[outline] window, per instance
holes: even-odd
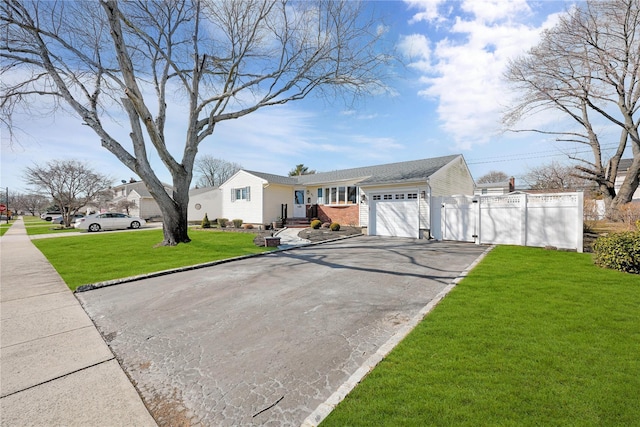
[[[344,187],[338,187],[338,204],[345,204],[346,202],[346,188]]]
[[[395,197],[396,200],[401,200],[405,198],[405,194],[396,194]]]
[[[373,195],[373,199],[374,201],[379,200],[381,200],[381,195],[377,194],[378,195]]]
[[[246,186],[248,187],[236,188],[232,188],[231,191],[231,201],[233,202],[237,200],[243,200],[250,201],[250,186]]]
[[[417,199],[418,197],[417,193],[411,193],[407,194],[407,199]]]
[[[354,204],[357,202],[357,188],[354,186],[349,186],[351,187],[347,187],[347,203]]]
[[[324,204],[330,205],[331,204],[357,204],[357,187],[353,186],[339,186],[337,187],[327,187],[318,189],[318,201]]]
[[[383,197],[384,200],[391,200],[393,199],[393,195],[391,194],[385,194]]]

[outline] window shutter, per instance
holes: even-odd
[[[247,186],[246,189],[246,200],[249,201],[250,201],[250,186]]]
[[[231,188],[231,202],[234,202],[236,199],[236,195],[235,188]]]

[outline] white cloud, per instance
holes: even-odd
[[[429,40],[425,35],[419,34],[412,34],[405,36],[401,36],[397,46],[401,54],[411,61],[409,66],[423,72],[429,72],[431,68],[430,62],[431,60],[431,49]]]
[[[430,42],[426,34],[413,34],[400,38],[399,49],[413,60],[409,65],[420,72],[419,82],[425,87],[418,93],[438,102],[437,112],[441,128],[453,138],[457,148],[466,150],[477,144],[486,143],[500,131],[500,119],[506,105],[510,104],[512,93],[503,78],[509,59],[523,53],[538,41],[541,29],[554,23],[558,15],[549,17],[542,26],[537,27],[527,23],[532,11],[525,1],[490,0],[484,1],[470,0],[460,4],[462,12],[448,21],[449,37]],[[411,1],[410,5],[420,8],[425,13],[432,13],[433,4]]]
[[[466,0],[462,2],[461,7],[464,11],[471,13],[478,21],[490,23],[503,19],[507,19],[514,16],[518,16],[523,13],[528,14],[531,10],[526,0]]]
[[[432,22],[442,21],[444,19],[439,10],[440,6],[445,3],[445,0],[405,0],[411,9],[419,9],[420,11],[415,14],[409,22],[412,23],[416,23],[421,21]]]

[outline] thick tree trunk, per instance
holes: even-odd
[[[163,215],[163,230],[164,238],[161,245],[168,246],[174,246],[180,243],[187,243],[191,241],[188,235],[188,222],[187,218],[189,197],[189,180],[185,177],[174,178],[174,188],[172,197],[162,197],[156,198]]]
[[[625,204],[631,201],[634,193],[638,187],[640,180],[640,157],[635,157],[631,165],[627,171],[626,176],[619,190],[609,206],[609,216],[615,216],[615,213]]]
[[[173,205],[169,211],[161,208],[163,212],[163,233],[164,237],[161,245],[168,246],[174,246],[180,243],[187,243],[191,241],[188,235],[188,226],[186,209],[182,209],[176,206],[174,210]]]

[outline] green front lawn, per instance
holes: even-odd
[[[0,236],[4,235],[7,231],[13,224],[14,220],[10,220],[8,224],[6,220],[2,220],[0,223]]]
[[[192,240],[189,244],[181,244],[174,247],[153,247],[164,239],[162,230],[111,233],[99,233],[88,235],[33,240],[32,242],[48,259],[72,290],[81,285],[198,264],[250,254],[260,253],[274,248],[257,247],[253,242],[255,235],[251,233],[215,232],[191,230],[189,235]]]
[[[43,220],[38,217],[30,216],[24,216],[23,219],[27,233],[27,235],[54,234],[72,232],[77,232],[80,231],[73,228],[63,228],[63,226],[59,224],[53,224],[52,222]]]
[[[640,276],[594,267],[589,254],[548,251],[536,248],[501,246],[491,252],[359,386],[331,413],[321,426],[640,426]]]

